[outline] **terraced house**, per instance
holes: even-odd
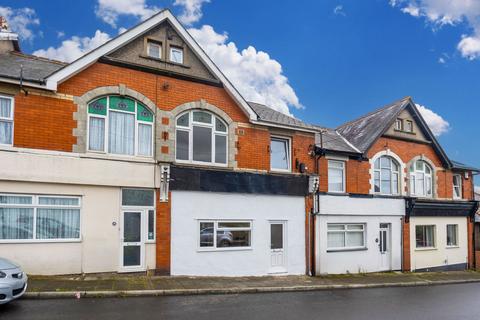
[[[467,268],[473,261],[473,216],[477,203],[473,201],[473,173],[478,170],[451,161],[435,139],[409,97],[334,130],[311,125],[258,104],[246,101],[170,12],[166,9],[69,64],[44,59],[22,53],[16,35],[5,29],[0,34],[0,256],[19,262],[27,272],[34,274],[58,274],[155,271],[160,274],[226,276],[282,274],[313,274],[442,268]]]

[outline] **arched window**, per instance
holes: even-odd
[[[225,122],[217,116],[207,111],[194,110],[181,114],[176,121],[176,160],[182,162],[225,165],[227,164],[227,143],[228,139],[227,126]]]
[[[379,194],[392,195],[398,195],[400,188],[400,167],[397,161],[392,158],[388,156],[382,156],[375,161],[374,166],[374,192]]]
[[[412,196],[423,197],[433,197],[433,190],[432,175],[433,171],[430,165],[426,162],[422,160],[418,160],[411,165],[409,169],[410,171],[410,193]]]
[[[154,118],[152,112],[145,106],[139,102],[127,97],[115,96],[107,96],[92,101],[88,106],[88,150],[96,152],[107,152],[112,154],[127,155],[134,155],[151,157],[153,153],[153,126]]]

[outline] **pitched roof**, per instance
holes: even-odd
[[[23,80],[33,82],[42,83],[46,77],[63,67],[64,63],[21,53],[15,52],[0,53],[0,77],[4,77],[6,78],[20,80],[21,66],[23,69]]]
[[[451,160],[452,164],[452,168],[454,169],[465,170],[469,171],[480,172],[480,169],[476,168],[473,167],[462,163],[457,161]]]
[[[322,139],[323,146],[319,144],[316,145],[324,150],[331,151],[340,152],[354,154],[360,154],[361,152],[353,145],[349,142],[340,134],[336,130],[328,128],[320,128],[323,136]]]

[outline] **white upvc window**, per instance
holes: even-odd
[[[14,98],[9,96],[0,95],[0,145],[4,145],[11,146],[13,145],[14,119]]]
[[[340,250],[349,250],[364,249],[366,248],[365,241],[365,233],[366,225],[363,223],[351,223],[347,224],[333,223],[327,223],[327,250],[331,251]]]
[[[74,196],[44,195],[0,194],[0,242],[14,243],[19,242],[57,242],[80,241],[81,235],[80,225],[81,203],[81,198]]]
[[[434,225],[417,225],[415,230],[416,234],[416,248],[421,249],[432,249],[436,247],[436,226]]]
[[[154,115],[147,107],[133,99],[127,97],[115,96],[107,96],[95,100],[88,105],[88,130],[87,141],[88,151],[132,156],[153,157],[154,125]]]
[[[395,129],[398,131],[403,131],[403,120],[401,119],[396,119],[395,124]]]
[[[456,199],[461,199],[463,198],[463,194],[462,177],[460,174],[454,174],[453,177],[453,198]]]
[[[332,160],[328,160],[328,192],[338,192],[340,193],[345,192],[345,162],[343,161]]]
[[[184,53],[182,48],[176,47],[170,47],[170,61],[175,63],[182,64],[184,63]]]
[[[446,227],[446,241],[447,247],[458,247],[458,224],[447,224]]]
[[[155,195],[155,191],[152,189],[126,188],[122,188],[122,210],[133,210],[138,209],[142,211],[145,215],[145,221],[146,239],[148,243],[154,243],[156,238],[156,224]]]
[[[405,128],[404,128],[406,132],[413,133],[413,121],[411,120],[406,120],[405,123]]]
[[[374,193],[378,194],[387,195],[398,195],[400,190],[401,180],[400,166],[396,160],[391,157],[387,156],[383,156],[374,161]]]
[[[209,112],[201,110],[194,110],[181,114],[176,121],[176,144],[175,148],[176,160],[178,162],[198,164],[206,164],[222,166],[227,166],[228,154],[228,128],[226,123],[217,116]]]
[[[418,197],[425,197],[429,198],[433,197],[433,170],[429,164],[422,160],[418,160],[410,165],[410,195]]]
[[[152,41],[147,41],[147,52],[148,56],[153,58],[160,59],[162,58],[162,47],[161,43]]]
[[[198,225],[199,250],[203,251],[220,250],[236,250],[249,249],[251,248],[252,234],[252,222],[248,220],[199,220]]]
[[[289,138],[273,136],[272,135],[270,143],[270,157],[271,169],[272,171],[287,172],[291,172],[291,141]]]

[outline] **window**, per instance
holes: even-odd
[[[137,209],[142,210],[142,215],[145,215],[143,219],[145,220],[147,233],[147,241],[155,241],[155,229],[156,217],[154,208],[155,204],[155,194],[154,190],[148,189],[122,189],[122,207],[141,207]]]
[[[446,226],[447,242],[447,247],[454,247],[458,246],[458,225],[456,224],[449,224]]]
[[[390,195],[398,195],[400,188],[400,167],[398,163],[393,158],[386,156],[382,156],[375,161],[374,166],[374,192],[379,194]]]
[[[177,118],[176,125],[176,160],[182,162],[208,164],[227,165],[227,143],[228,139],[227,126],[223,120],[209,112],[203,111],[195,110],[184,113]]]
[[[13,145],[13,125],[14,101],[12,97],[2,96],[0,94],[0,145]]]
[[[418,160],[410,165],[410,193],[412,196],[423,197],[433,197],[433,171],[430,165],[428,165],[424,160]]]
[[[463,195],[462,196],[463,191],[462,190],[462,176],[458,174],[454,174],[456,175],[453,175],[453,198],[456,199],[462,199]]]
[[[291,165],[290,156],[290,140],[286,138],[272,137],[270,145],[270,151],[271,169],[277,171],[290,171],[290,163]]]
[[[152,41],[148,41],[147,44],[147,52],[148,56],[153,58],[160,59],[162,58],[162,47],[161,43]]]
[[[396,119],[395,126],[395,130],[402,131],[403,131],[403,120],[401,119]]]
[[[410,120],[406,120],[405,125],[405,131],[411,133],[413,132],[413,122]]]
[[[433,225],[417,225],[416,228],[416,248],[435,248],[435,228],[437,228]]]
[[[247,248],[251,247],[251,233],[252,229],[250,221],[199,221],[199,245],[200,249]]]
[[[365,224],[328,224],[327,227],[327,244],[328,250],[357,249],[365,248]]]
[[[88,105],[88,111],[89,117],[88,124],[88,150],[98,152],[107,152],[113,154],[151,157],[153,153],[153,114],[142,104],[130,98],[117,96],[108,96],[95,100]]]
[[[175,47],[171,47],[170,50],[170,61],[174,62],[175,63],[183,64],[183,49],[181,48]]]
[[[328,163],[328,192],[345,192],[345,162],[341,161],[329,160]]]
[[[0,197],[0,241],[10,242],[27,241],[80,240],[80,197],[58,196],[47,196],[2,194]]]

